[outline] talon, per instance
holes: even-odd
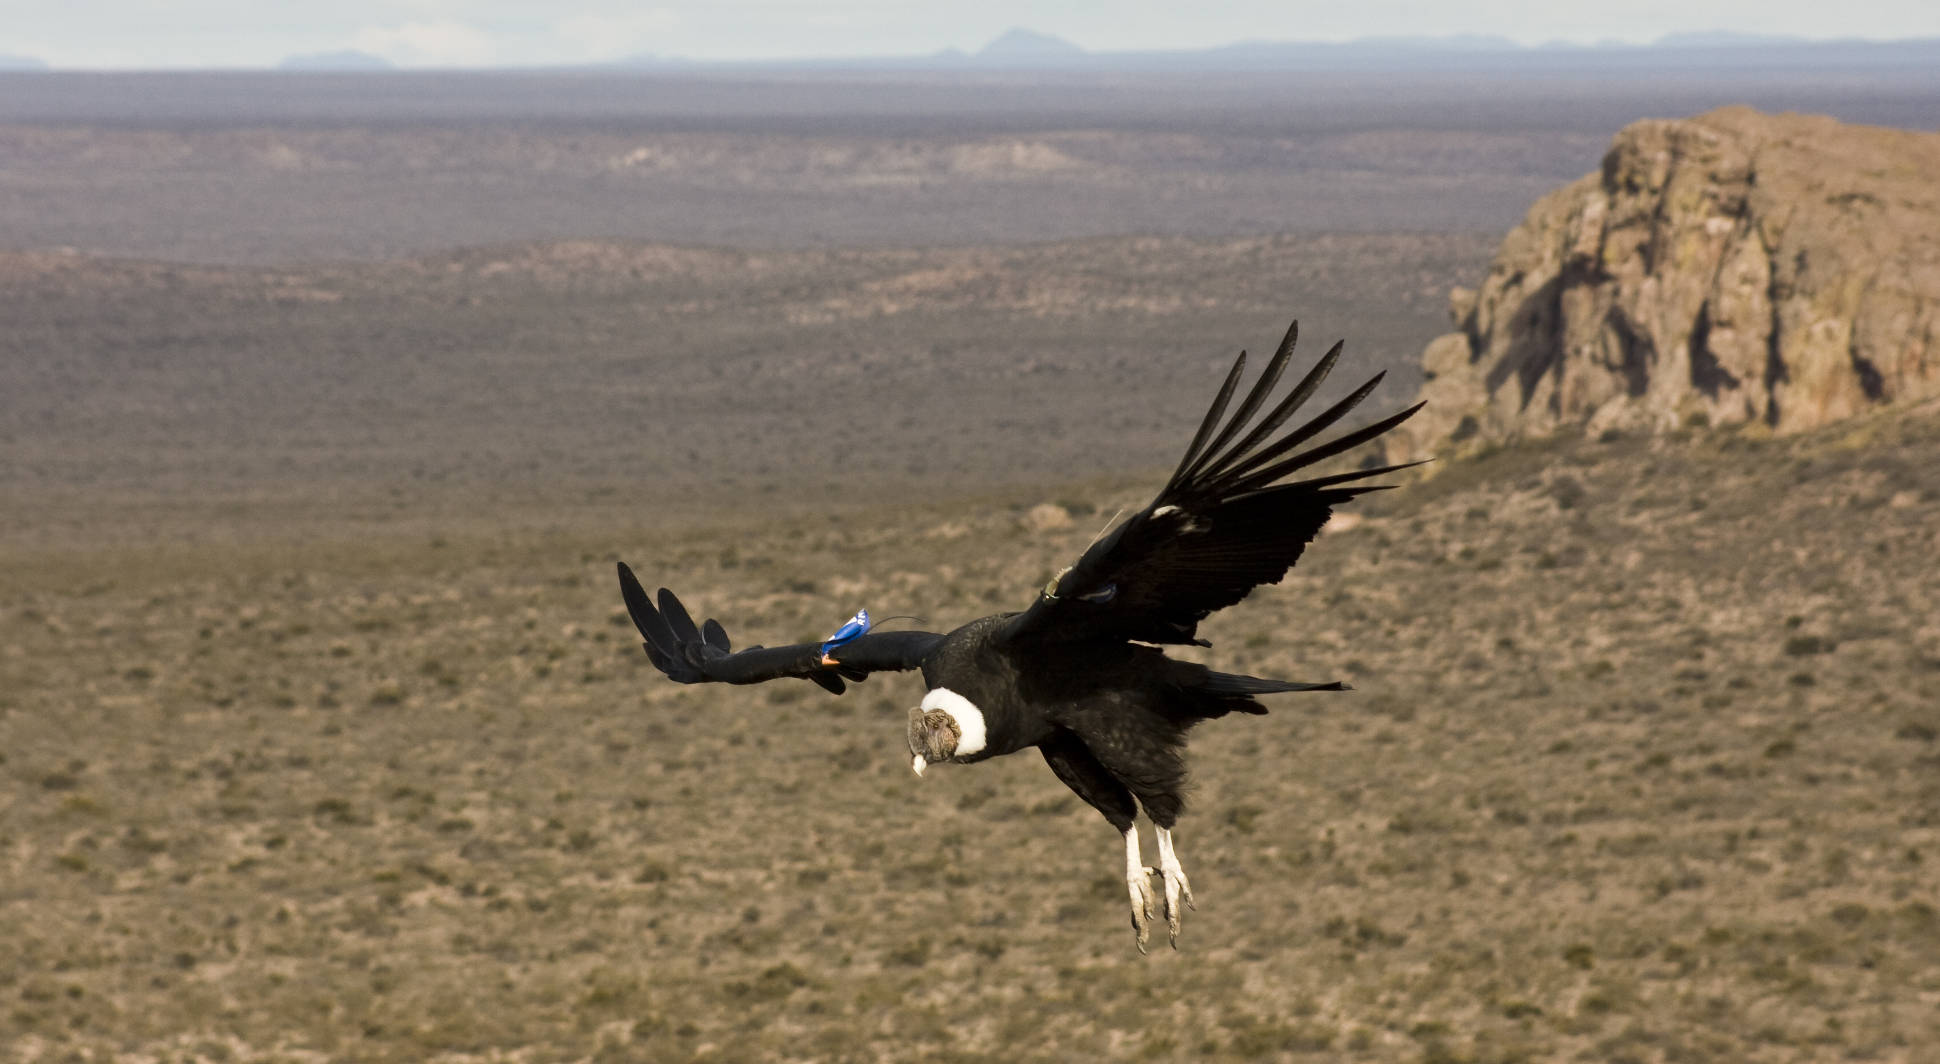
[[[1130,829],[1124,832],[1126,849],[1125,879],[1131,911],[1130,915],[1135,934],[1135,946],[1142,955],[1147,954],[1151,924],[1158,901],[1150,881],[1154,870],[1143,865],[1139,857],[1136,832]]]
[[[1151,923],[1153,916],[1153,899],[1151,889],[1140,880],[1128,883],[1131,900],[1131,920],[1135,933],[1135,945],[1141,954],[1147,954]]]
[[[1128,887],[1134,910],[1134,925],[1142,925],[1151,920],[1158,912],[1159,899],[1147,881],[1143,879],[1128,880]],[[1138,918],[1142,914],[1143,920]]]

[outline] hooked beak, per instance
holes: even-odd
[[[915,774],[919,777],[923,776],[927,763],[922,755],[919,754],[912,757],[912,768]]]

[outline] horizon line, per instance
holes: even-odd
[[[1340,39],[1243,39],[1206,47],[1089,50],[1067,39],[1015,26],[974,52],[951,46],[930,52],[705,59],[643,52],[606,60],[503,62],[480,64],[405,64],[353,47],[291,53],[269,63],[137,66],[58,65],[24,53],[0,54],[0,60],[15,60],[19,65],[0,65],[0,74],[113,73],[258,73],[321,74],[577,72],[582,73],[701,71],[731,69],[817,68],[828,71],[901,65],[941,67],[958,71],[1080,71],[1117,61],[1207,58],[1234,51],[1362,49],[1399,55],[1474,57],[1519,54],[1734,51],[1833,46],[1940,45],[1940,35],[1885,37],[1846,36],[1819,37],[1720,30],[1679,31],[1643,41],[1609,38],[1587,41],[1554,38],[1530,44],[1502,34],[1380,35]],[[999,49],[1005,41],[1021,36],[1055,46],[1049,51]]]

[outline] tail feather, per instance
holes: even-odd
[[[1311,691],[1343,691],[1351,689],[1343,682],[1306,683],[1208,671],[1196,686],[1207,704],[1201,711],[1208,719],[1234,712],[1261,716],[1267,713],[1267,708],[1255,699],[1258,695]]]
[[[1353,689],[1341,681],[1318,683],[1297,682],[1218,672],[1209,672],[1199,686],[1200,690],[1217,695],[1231,695],[1246,696],[1264,694],[1311,691],[1345,691]]]

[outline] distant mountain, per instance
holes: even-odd
[[[1010,29],[976,53],[975,58],[979,63],[1054,65],[1086,56],[1084,49],[1064,39],[1019,27]]]
[[[698,61],[675,56],[669,56],[652,53],[641,53],[626,57],[605,65],[619,68],[641,70],[669,70],[686,69],[701,65]]]
[[[1646,45],[1604,40],[1590,44],[1554,40],[1531,48],[1508,38],[1474,35],[1443,37],[1374,37],[1342,42],[1246,42],[1199,51],[1086,54],[1093,65],[1180,70],[1380,70],[1510,72],[1634,73],[1686,69],[1707,71],[1778,68],[1802,70],[1875,66],[1921,66],[1940,63],[1940,38],[1885,41],[1821,40],[1718,32],[1676,34]]]
[[[0,54],[0,70],[13,71],[39,71],[48,69],[48,64],[44,61],[33,57],[17,55]]]
[[[1672,72],[1940,69],[1940,38],[1873,41],[1856,39],[1822,40],[1716,31],[1673,34],[1646,45],[1607,40],[1586,43],[1558,40],[1530,46],[1496,35],[1380,36],[1340,42],[1255,40],[1202,49],[1094,52],[1059,37],[1020,27],[1009,30],[972,54],[952,47],[924,55],[713,61],[647,53],[604,64],[601,68],[661,72],[901,72],[1029,70],[1043,72],[1285,73],[1355,71],[1430,73],[1469,72],[1486,74],[1555,73],[1653,77]]]
[[[1749,34],[1726,31],[1699,31],[1668,34],[1657,39],[1651,46],[1661,48],[1771,47],[1775,46],[1792,47],[1814,43],[1804,38],[1784,35]]]
[[[1457,34],[1441,36],[1379,36],[1360,38],[1335,47],[1374,50],[1415,51],[1494,51],[1517,50],[1523,47],[1511,38],[1497,35]]]
[[[329,52],[301,54],[289,56],[279,63],[277,69],[285,71],[386,71],[395,69],[394,65],[382,57],[356,50],[342,50]]]

